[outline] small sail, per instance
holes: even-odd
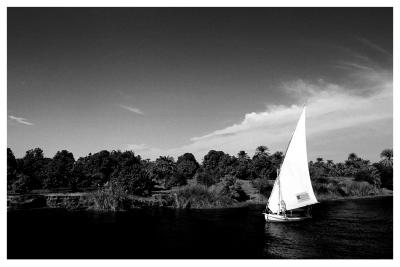
[[[310,178],[308,166],[306,142],[305,121],[305,108],[304,108],[296,127],[285,156],[280,172],[279,176],[276,180],[268,202],[268,208],[274,213],[278,213],[282,208],[282,202],[284,202],[286,211],[318,203],[313,191]]]

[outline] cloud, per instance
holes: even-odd
[[[379,52],[388,56],[392,56],[392,54],[388,51],[380,46],[365,38],[360,37],[356,38],[356,39],[365,45]]]
[[[124,105],[118,105],[122,108],[129,111],[137,114],[144,115],[144,112],[143,112],[138,108],[128,106]]]
[[[365,151],[367,158],[371,159],[372,151],[382,149],[391,142],[393,119],[393,89],[392,72],[371,66],[360,67],[360,63],[355,62],[351,64],[346,62],[345,66],[352,69],[348,73],[347,82],[337,83],[328,82],[322,79],[312,81],[301,79],[283,82],[280,89],[284,91],[294,102],[290,105],[268,105],[263,112],[251,112],[244,115],[243,119],[227,127],[198,136],[192,137],[186,145],[179,147],[167,149],[155,148],[144,144],[136,145],[136,151],[142,155],[153,159],[161,155],[170,155],[176,157],[186,152],[193,153],[199,161],[210,149],[221,150],[232,155],[243,149],[251,154],[258,145],[267,145],[271,151],[285,150],[305,102],[307,102],[307,132],[310,160],[319,155],[337,160],[337,155],[342,153],[344,158],[347,153]]]
[[[30,125],[30,126],[33,125],[34,125],[34,124],[28,121],[24,118],[20,117],[17,117],[10,115],[8,117],[13,120],[21,124]]]
[[[246,150],[253,149],[258,145],[265,144],[271,148],[283,150],[295,126],[303,105],[303,99],[307,98],[307,132],[310,137],[319,138],[329,138],[331,132],[343,129],[352,128],[357,131],[373,127],[377,122],[385,120],[392,120],[392,81],[382,78],[378,85],[375,81],[368,87],[361,90],[369,91],[368,95],[356,93],[361,89],[357,88],[349,88],[340,85],[319,81],[315,83],[301,80],[283,84],[283,89],[298,95],[299,102],[290,106],[277,105],[267,107],[267,111],[247,113],[243,120],[231,126],[197,137],[192,138],[193,143],[187,147],[194,150],[199,149],[216,147],[233,154],[242,149]],[[369,80],[368,74],[376,77],[376,73],[365,73],[364,79]],[[383,72],[383,78],[388,76]]]

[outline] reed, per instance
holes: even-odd
[[[319,179],[313,182],[313,188],[316,194],[318,199],[330,199],[352,197],[363,197],[368,196],[375,195],[379,193],[379,189],[373,185],[367,182],[363,181],[356,181],[352,178],[330,178],[324,177],[323,179]]]
[[[130,200],[127,194],[123,190],[123,189],[116,185],[110,185],[92,193],[91,196],[93,200],[93,209],[97,210],[108,211],[116,211],[129,209],[130,205]]]
[[[173,203],[173,207],[178,208],[214,208],[229,207],[233,205],[235,201],[227,195],[221,193],[214,187],[209,188],[203,185],[189,185],[183,187],[172,193],[174,199]]]

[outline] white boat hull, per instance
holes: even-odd
[[[263,213],[267,222],[291,222],[300,221],[311,218],[310,216],[303,216],[305,217],[297,216],[299,217],[293,216],[286,216],[282,215],[274,214]]]

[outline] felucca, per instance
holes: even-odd
[[[300,221],[311,217],[311,205],[318,203],[313,191],[308,166],[306,141],[305,112],[306,108],[304,107],[294,132],[288,146],[281,168],[277,170],[278,174],[276,179],[264,214],[266,221],[277,222]]]

